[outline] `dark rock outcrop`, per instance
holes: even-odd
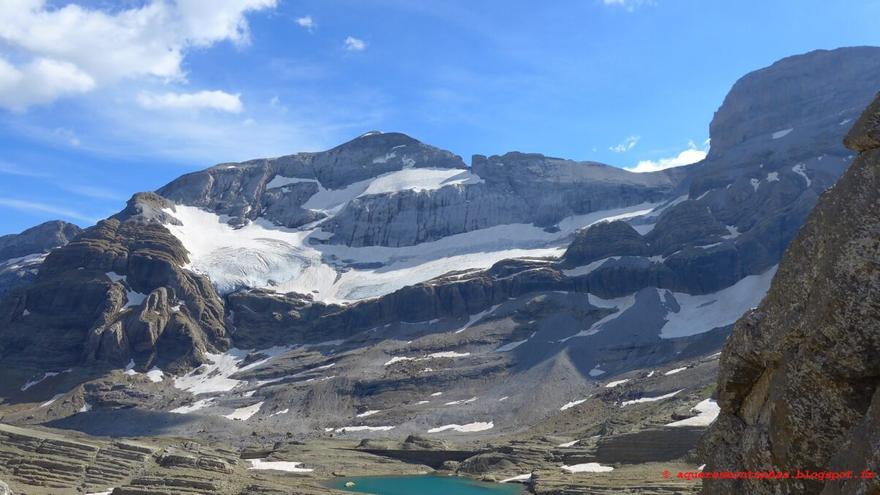
[[[876,139],[880,108],[880,96],[850,131],[845,142],[860,154],[832,190],[824,193],[803,228],[786,252],[769,293],[760,306],[738,321],[722,355],[718,389],[721,414],[702,442],[708,470],[754,471],[758,470],[803,471],[853,471],[853,479],[830,481],[804,479],[774,480],[705,480],[705,494],[757,493],[806,493],[839,494],[880,492],[880,480],[860,478],[861,470],[880,471],[880,361],[876,358],[880,350],[880,158],[880,144]]]
[[[575,236],[562,258],[562,262],[567,266],[580,266],[612,256],[642,256],[648,252],[647,244],[640,234],[631,226],[627,223],[622,221],[600,223],[578,232]]]

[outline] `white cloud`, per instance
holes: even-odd
[[[39,202],[0,197],[0,207],[5,207],[28,213],[47,213],[86,222],[90,224],[95,223],[96,219],[70,209],[62,208]]]
[[[218,90],[213,91],[201,91],[193,93],[183,93],[167,92],[159,94],[144,91],[138,94],[137,101],[141,107],[154,110],[190,110],[209,109],[233,113],[240,113],[243,108],[239,94],[231,94]]]
[[[7,0],[0,3],[0,40],[23,60],[14,65],[0,56],[0,106],[20,111],[32,105],[51,102],[59,98],[85,92],[126,79],[149,77],[165,80],[186,80],[181,65],[187,50],[197,47],[207,47],[224,40],[241,45],[249,42],[249,31],[245,13],[274,7],[278,0],[216,0],[209,2],[201,0],[151,0],[138,7],[107,12],[70,3],[60,8],[49,6],[45,0]]]
[[[708,151],[709,141],[707,140],[703,148],[699,148],[690,140],[688,148],[674,156],[655,160],[647,160],[639,161],[637,165],[625,169],[637,173],[653,172],[670,168],[688,165],[701,161],[706,157]]]
[[[609,150],[614,152],[621,153],[629,151],[634,148],[640,139],[640,136],[631,136],[626,138],[623,142],[614,146],[610,147]]]
[[[310,15],[307,15],[302,17],[297,18],[295,21],[299,26],[311,31],[315,29],[316,25],[313,19]]]
[[[351,51],[362,51],[366,49],[367,45],[363,40],[350,36],[345,39],[345,46],[346,50]]]
[[[617,6],[625,8],[629,12],[633,12],[636,8],[647,5],[654,5],[656,1],[652,0],[602,0],[602,3],[607,6]]]
[[[71,63],[47,58],[37,58],[19,67],[14,66],[0,56],[0,106],[17,111],[23,111],[28,105],[49,102],[58,97],[87,92],[95,87],[95,82],[93,78]]]

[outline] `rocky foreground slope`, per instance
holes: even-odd
[[[826,192],[789,248],[765,300],[737,323],[722,353],[718,391],[721,414],[702,445],[707,455],[707,470],[757,471],[761,470],[796,471],[853,471],[853,479],[836,481],[802,479],[770,480],[706,481],[705,493],[806,493],[843,494],[880,492],[880,479],[861,479],[861,470],[880,471],[880,360],[880,203],[880,95],[852,128],[844,142],[859,155],[832,190]]]

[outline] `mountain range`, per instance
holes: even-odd
[[[744,76],[733,86],[711,121],[708,157],[693,165],[647,173],[523,152],[463,158],[400,133],[370,132],[329,150],[223,164],[179,177],[156,191],[135,194],[120,212],[85,229],[54,221],[0,239],[0,420],[14,426],[105,437],[190,438],[239,453],[239,458],[286,460],[299,455],[293,445],[362,440],[359,450],[470,476],[529,476],[534,493],[586,493],[622,488],[625,477],[660,461],[700,465],[692,450],[721,407],[724,419],[743,398],[733,385],[714,393],[721,346],[745,339],[728,340],[733,324],[760,304],[781,273],[796,278],[796,268],[779,269],[784,253],[825,191],[833,187],[863,146],[847,150],[842,140],[874,97],[880,77],[880,48],[857,47],[795,55]],[[535,474],[556,462],[570,466],[623,464],[621,479],[601,488],[567,477],[566,470]],[[93,491],[112,483],[120,494],[133,493],[138,469],[109,478],[70,477],[78,488]],[[44,493],[40,476],[0,467],[22,493]],[[658,479],[651,490],[694,490],[696,485]],[[203,490],[230,493],[238,481]],[[369,460],[350,470],[377,471]],[[317,474],[335,471],[315,459]],[[170,452],[163,439],[150,452]]]

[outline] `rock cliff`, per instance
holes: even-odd
[[[853,479],[830,481],[804,479],[768,480],[705,481],[705,494],[788,493],[844,494],[880,492],[880,480],[859,478],[862,470],[880,471],[880,360],[880,243],[880,95],[853,126],[844,143],[859,155],[834,187],[824,194],[784,256],[766,299],[737,322],[721,356],[718,396],[722,412],[702,443],[707,470],[756,471],[760,470],[801,471],[853,471]]]

